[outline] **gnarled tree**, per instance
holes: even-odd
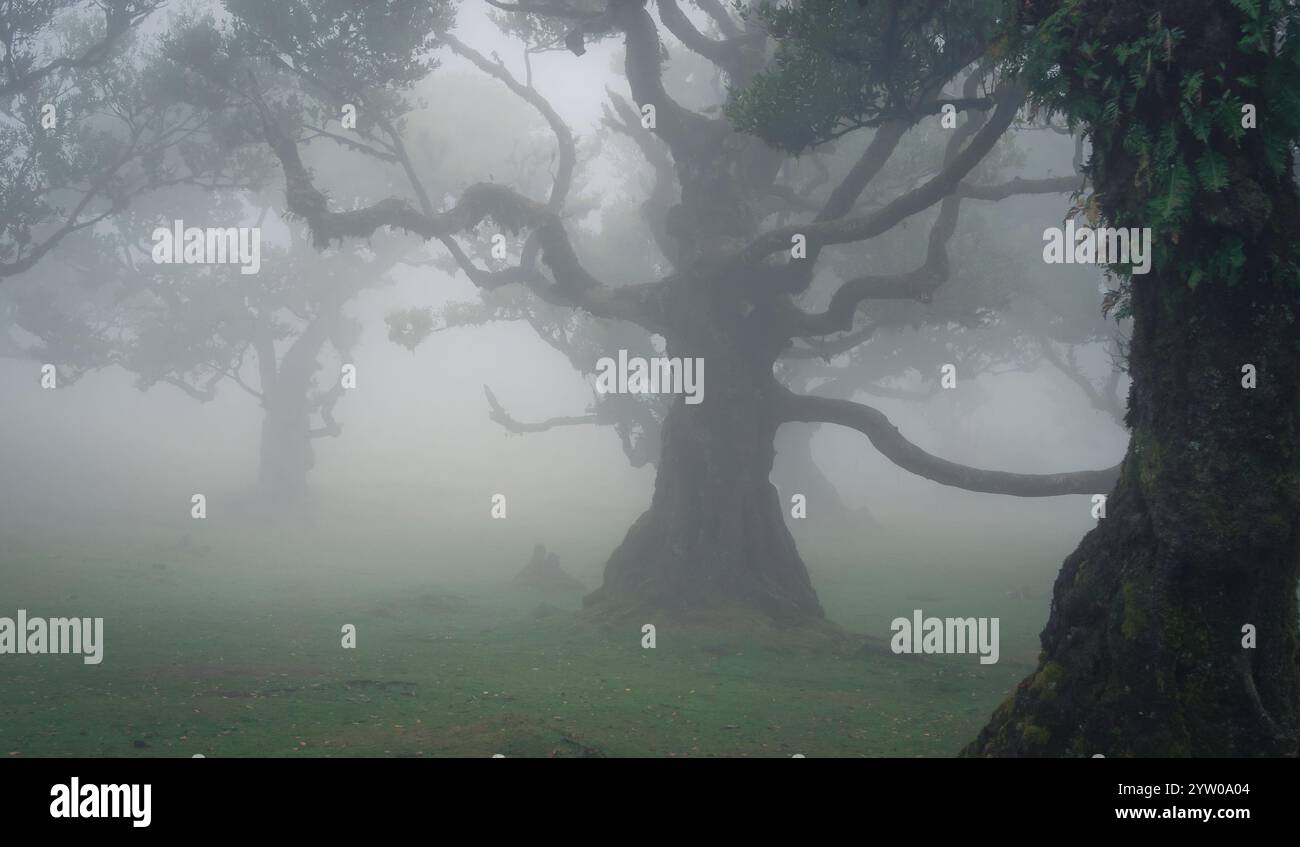
[[[209,67],[225,86],[240,92],[285,173],[287,209],[307,222],[318,244],[368,237],[385,227],[443,243],[473,282],[485,290],[520,283],[548,304],[583,310],[596,318],[629,322],[664,338],[666,355],[705,360],[705,401],[695,406],[676,398],[665,417],[653,500],[606,564],[604,584],[587,598],[587,605],[616,612],[742,604],[784,620],[806,620],[823,614],[805,567],[784,522],[780,500],[770,480],[776,430],[785,422],[833,423],[860,431],[890,460],[929,479],[970,490],[1031,497],[1100,492],[1110,488],[1118,469],[1035,475],[983,470],[945,461],[912,444],[877,410],[849,400],[799,395],[777,381],[773,366],[795,341],[827,344],[862,331],[855,320],[860,305],[875,298],[924,298],[948,278],[946,247],[964,199],[998,200],[1020,192],[1068,192],[1076,180],[1020,180],[998,185],[975,182],[978,167],[1017,119],[1026,92],[1020,84],[990,78],[984,66],[986,12],[963,3],[873,5],[873,47],[895,54],[887,77],[849,79],[860,96],[850,130],[875,129],[861,157],[827,193],[797,199],[779,180],[789,155],[737,130],[718,110],[698,111],[679,103],[664,84],[664,48],[655,19],[640,0],[613,0],[607,4],[493,4],[525,20],[529,30],[580,55],[588,38],[622,37],[625,75],[634,109],[654,120],[643,141],[671,164],[658,172],[676,185],[656,193],[671,204],[650,210],[659,223],[649,228],[669,264],[668,272],[646,281],[611,286],[591,272],[575,247],[565,205],[572,174],[571,134],[540,95],[495,62],[475,61],[541,110],[556,133],[561,159],[549,197],[538,200],[494,182],[470,185],[451,203],[439,208],[411,172],[399,133],[387,133],[382,141],[411,180],[406,192],[348,209],[332,202],[300,154],[307,133],[279,98],[272,109],[267,92],[270,75],[301,72],[249,51],[247,65]],[[840,283],[821,311],[803,308],[800,298],[811,288],[819,258],[836,246],[865,242],[934,209],[924,265],[904,273],[857,275]],[[711,61],[737,86],[759,79],[767,60],[765,27],[735,20],[718,3],[701,6],[722,37],[707,36],[673,0],[658,0],[659,20],[681,43]],[[937,116],[946,104],[966,114],[965,122],[949,134],[937,171],[886,202],[860,207],[864,192],[914,127]],[[476,264],[457,240],[489,219],[504,229],[528,232],[515,264],[501,269]],[[803,220],[779,225],[770,218],[773,199],[798,203]],[[468,56],[473,51],[443,33],[441,42]],[[946,27],[948,38],[935,42],[936,27]],[[802,238],[807,255],[790,250]]]

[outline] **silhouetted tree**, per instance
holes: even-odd
[[[524,16],[532,31],[574,50],[583,40],[621,34],[626,48],[624,68],[636,114],[655,115],[653,130],[643,130],[645,143],[664,147],[677,188],[657,193],[667,206],[649,210],[663,225],[650,229],[672,270],[650,281],[612,286],[591,273],[577,252],[564,216],[576,158],[572,134],[534,88],[443,32],[437,38],[506,84],[543,114],[557,138],[559,157],[549,197],[538,201],[496,182],[472,184],[450,205],[437,206],[414,174],[399,133],[382,129],[390,120],[384,97],[367,90],[368,122],[411,180],[404,194],[345,209],[331,201],[301,157],[306,125],[279,86],[296,79],[303,91],[334,78],[327,49],[303,51],[300,40],[276,35],[299,19],[278,7],[228,4],[246,23],[236,26],[232,44],[210,52],[204,72],[244,99],[285,172],[287,209],[307,222],[318,245],[369,236],[386,227],[441,241],[476,285],[488,289],[517,282],[550,304],[583,310],[598,318],[629,322],[664,339],[667,356],[704,358],[708,397],[698,406],[675,400],[665,418],[653,501],[606,565],[604,584],[587,598],[588,605],[615,611],[741,603],[786,620],[819,617],[822,610],[784,520],[782,503],[770,481],[776,429],[784,422],[834,423],[861,431],[891,462],[945,485],[1018,496],[1047,496],[1108,490],[1118,470],[1028,475],[975,469],[940,459],[912,444],[876,409],[848,400],[796,394],[777,382],[772,368],[793,341],[853,334],[858,304],[873,298],[914,298],[936,290],[949,273],[945,247],[964,199],[998,200],[1018,193],[1069,191],[1075,178],[985,184],[968,180],[1015,120],[1026,93],[1021,85],[999,82],[983,94],[984,70],[972,70],[985,51],[985,18],[962,19],[942,46],[932,40],[933,16],[904,15],[878,31],[875,41],[899,52],[888,80],[866,80],[868,112],[859,124],[876,130],[865,152],[826,195],[802,199],[818,209],[811,220],[765,227],[770,203],[789,193],[779,179],[788,155],[734,130],[725,116],[688,109],[665,90],[658,26],[640,2],[615,0],[607,5],[500,5]],[[811,286],[818,259],[827,248],[870,240],[937,205],[925,264],[910,272],[856,276],[841,284],[822,311],[807,311],[796,301]],[[864,190],[912,128],[948,104],[966,113],[966,122],[950,133],[937,172],[880,206],[856,208]],[[708,37],[670,0],[657,4],[664,26],[689,48],[709,59],[737,86],[754,80],[767,63],[764,28],[739,24],[721,7],[705,7],[724,37]],[[455,239],[490,219],[506,230],[527,232],[515,264],[498,270],[475,264]],[[335,65],[364,68],[380,92],[403,85],[407,69],[348,57]],[[790,256],[796,235],[807,240],[806,259]],[[260,40],[274,44],[261,56],[245,46]],[[298,2],[293,8],[331,11],[329,4]],[[346,28],[316,26],[314,32],[338,33]],[[945,94],[948,84],[961,84],[961,93]],[[226,62],[241,52],[251,63]]]

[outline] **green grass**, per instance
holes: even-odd
[[[1056,568],[1078,537],[1063,530],[1004,544],[953,530],[948,535],[874,531],[857,554],[805,552],[832,626],[779,630],[746,618],[688,625],[656,620],[657,649],[641,649],[640,621],[611,627],[578,612],[580,596],[540,596],[485,576],[476,581],[451,576],[472,569],[473,558],[407,577],[377,576],[384,554],[372,552],[363,573],[351,555],[321,546],[290,566],[231,552],[77,551],[51,553],[53,542],[0,553],[0,614],[105,617],[104,662],[86,667],[78,656],[0,656],[0,756],[491,756],[791,756],[951,756],[976,734],[993,709],[1032,668]],[[976,656],[897,656],[888,652],[889,621],[917,607],[929,614],[1001,617],[1001,662],[981,666]],[[358,649],[342,650],[340,627],[357,625]],[[1007,596],[1025,586],[1028,600]]]

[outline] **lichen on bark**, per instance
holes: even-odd
[[[1279,166],[1274,144],[1278,131],[1297,133],[1277,80],[1295,78],[1300,51],[1273,41],[1279,27],[1296,31],[1296,10],[1194,0],[1124,3],[1091,0],[1080,3],[1034,3],[1017,23],[1045,22],[1031,67],[1051,62],[1060,70],[1039,96],[1083,123],[1094,146],[1089,168],[1102,216],[1109,225],[1155,227],[1156,267],[1143,277],[1115,268],[1135,323],[1128,364],[1133,379],[1127,422],[1133,433],[1119,482],[1108,499],[1107,515],[1066,560],[1058,577],[1038,668],[997,710],[966,755],[1293,755],[1300,712],[1300,677],[1296,665],[1298,564],[1300,560],[1300,454],[1296,440],[1300,394],[1297,259],[1300,213],[1289,148]],[[1225,107],[1245,101],[1277,119],[1269,133],[1252,133],[1222,119]],[[1250,363],[1259,373],[1256,387],[1244,385],[1241,370]],[[1255,647],[1242,641],[1246,625],[1256,630]]]

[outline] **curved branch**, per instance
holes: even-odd
[[[743,81],[742,62],[744,48],[765,38],[763,33],[744,35],[724,40],[716,40],[701,33],[677,4],[676,0],[658,0],[660,18],[665,26],[684,46],[713,63],[738,82]]]
[[[640,205],[640,213],[661,253],[674,265],[677,260],[677,245],[669,235],[666,224],[667,215],[674,198],[675,174],[672,161],[660,142],[652,139],[649,134],[641,130],[636,112],[626,100],[607,88],[613,110],[604,106],[605,116],[603,123],[611,129],[630,138],[637,146],[650,165],[654,173],[653,184],[649,195]]]
[[[625,71],[634,101],[640,106],[652,105],[655,109],[656,123],[655,133],[665,140],[679,164],[684,159],[693,158],[703,142],[727,128],[722,122],[712,120],[680,105],[668,95],[663,83],[661,63],[661,43],[655,23],[645,8],[638,3],[619,2],[611,4],[609,11],[611,22],[625,33],[626,54]]]
[[[973,468],[936,457],[907,440],[883,413],[871,407],[851,401],[812,396],[805,396],[787,392],[784,403],[782,421],[828,423],[844,426],[862,432],[886,458],[903,469],[938,483],[970,491],[1024,497],[1041,497],[1109,492],[1119,477],[1120,465],[1101,470],[1046,474],[1021,474]]]
[[[1120,426],[1124,425],[1124,409],[1115,392],[1121,374],[1118,369],[1113,369],[1108,375],[1104,386],[1099,390],[1090,378],[1083,373],[1076,359],[1073,346],[1067,346],[1067,356],[1064,360],[1057,352],[1051,339],[1039,336],[1039,346],[1048,362],[1078,387],[1082,391],[1093,408],[1108,415]]]
[[[943,199],[939,213],[929,233],[926,259],[922,267],[905,273],[890,275],[863,275],[847,281],[835,291],[825,312],[799,318],[803,333],[811,336],[851,329],[858,304],[867,299],[910,299],[925,303],[930,302],[935,291],[948,280],[949,272],[947,245],[955,231],[961,200],[966,198],[996,201],[1023,194],[1059,193],[1079,189],[1079,177],[1061,177],[1037,179],[1016,178],[1002,184],[978,186],[962,181],[953,193]],[[955,160],[964,137],[973,134],[979,125],[973,117],[954,134],[945,156],[945,169]]]
[[[225,377],[225,371],[217,371],[211,375],[201,388],[191,384],[182,378],[166,375],[159,377],[154,381],[171,385],[181,390],[188,395],[202,403],[211,402],[215,397],[218,383]]]
[[[389,151],[381,150],[319,127],[304,124],[304,129],[310,130],[311,134],[302,140],[309,141],[315,138],[322,138],[330,140],[346,149],[361,153],[383,161],[394,163],[398,161],[397,155]]]
[[[555,304],[582,307],[596,316],[626,320],[650,327],[659,326],[649,307],[648,290],[656,287],[656,283],[610,288],[593,277],[580,262],[557,211],[496,183],[476,183],[465,189],[455,207],[431,215],[412,207],[402,198],[390,197],[358,210],[332,211],[327,196],[316,187],[300,156],[296,142],[279,127],[255,87],[251,96],[260,114],[266,139],[280,162],[285,175],[288,211],[304,219],[318,248],[345,238],[368,238],[383,227],[413,233],[425,239],[439,238],[448,241],[453,234],[472,229],[489,217],[511,231],[530,228],[555,279],[554,286],[545,287],[521,268],[500,278],[495,273],[481,278],[496,283],[532,281],[539,296]]]
[[[741,31],[736,22],[726,10],[720,0],[696,0],[695,4],[711,18],[718,26],[721,32],[728,38],[733,38],[740,35]]]
[[[897,198],[879,210],[864,216],[790,225],[767,232],[755,239],[738,254],[739,261],[755,264],[774,252],[788,250],[795,234],[806,236],[810,253],[816,247],[860,241],[876,237],[955,192],[966,175],[986,156],[1012,122],[1025,96],[1025,88],[1018,84],[1005,86],[997,95],[998,105],[993,115],[968,144],[935,176],[919,187]]]
[[[247,384],[242,378],[240,373],[243,368],[247,350],[250,345],[246,345],[240,349],[237,360],[224,369],[225,374],[240,388],[260,402],[264,402],[264,395]]]
[[[841,217],[849,212],[865,188],[889,160],[903,137],[913,124],[909,121],[893,120],[881,126],[857,161],[833,191],[815,220],[822,221]]]
[[[551,208],[559,210],[570,189],[576,165],[576,149],[572,132],[552,106],[537,90],[516,80],[501,61],[490,62],[481,54],[468,46],[449,33],[444,33],[440,39],[455,52],[468,60],[481,70],[505,84],[511,91],[534,107],[544,118],[557,138],[559,163],[548,204]]]
[[[817,315],[801,317],[804,333],[823,334],[827,331],[848,330],[852,328],[858,304],[864,299],[906,297],[929,303],[933,291],[947,280],[949,273],[947,246],[955,231],[962,198],[954,192],[942,199],[939,212],[929,231],[925,263],[920,269],[895,276],[863,276],[847,281],[835,291],[825,312]],[[984,129],[984,118],[973,116],[953,133],[944,149],[943,168],[948,169],[961,154],[966,140]],[[979,75],[972,73],[965,82],[966,93],[973,94],[978,84]]]
[[[872,122],[880,127],[862,154],[835,188],[814,220],[820,222],[842,218],[850,212],[865,189],[890,160],[903,137],[924,115],[941,111],[943,105],[948,104],[965,109],[985,110],[992,107],[994,100],[976,96],[979,84],[987,72],[986,66],[981,65],[967,75],[964,85],[964,97],[957,99],[939,99],[945,80],[936,80],[928,85],[922,95],[924,102],[920,108]],[[817,260],[824,245],[815,242],[808,245],[807,260],[799,263],[787,285],[790,291],[806,290],[812,283]],[[948,165],[965,142],[984,121],[972,118],[953,134],[945,150],[944,165]]]
[[[455,52],[468,60],[481,70],[505,84],[509,89],[539,112],[547,122],[556,138],[559,162],[547,206],[556,213],[562,209],[572,184],[577,162],[576,146],[572,132],[550,103],[529,83],[520,83],[498,58],[495,63],[489,61],[480,53],[469,47],[449,33],[443,33],[442,40]],[[444,244],[473,281],[485,287],[479,280],[488,278],[492,275],[479,270],[450,238],[442,238]],[[538,235],[534,232],[524,244],[517,271],[526,276],[533,273],[540,245]],[[525,62],[529,57],[525,51]]]
[[[846,281],[834,293],[826,311],[801,318],[802,333],[806,335],[823,335],[851,328],[857,305],[867,299],[906,299],[929,303],[934,293],[948,278],[946,246],[955,228],[957,210],[955,204],[960,199],[974,199],[996,201],[1019,195],[1059,193],[1079,189],[1079,181],[1075,176],[1038,179],[1015,179],[1001,184],[981,186],[962,183],[956,192],[945,199],[939,218],[931,232],[926,261],[922,267],[907,272],[890,275],[862,275]]]

